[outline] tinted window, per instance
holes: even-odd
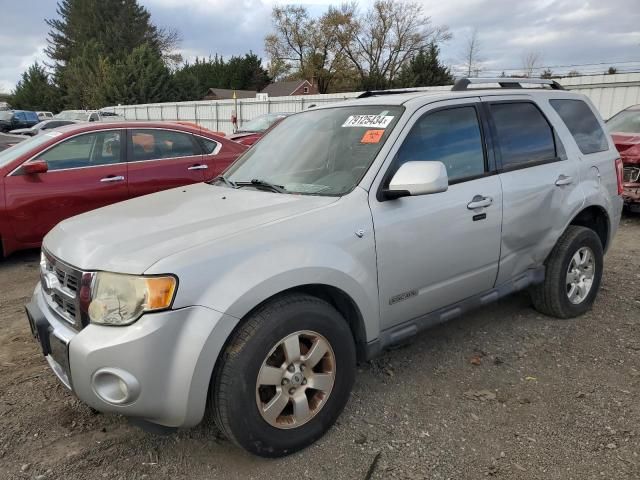
[[[549,100],[552,106],[560,116],[572,135],[582,153],[587,154],[604,151],[608,150],[608,143],[605,134],[593,112],[585,102],[581,100]]]
[[[483,174],[485,170],[485,165],[482,138],[476,111],[474,107],[462,107],[449,109],[427,114],[417,121],[406,138],[397,155],[396,168],[408,161],[440,161],[445,164],[450,182]]]
[[[531,103],[524,102],[520,103],[509,103],[491,104],[490,108],[496,128],[503,169],[525,164],[553,160],[556,156],[553,132],[549,124],[537,107]]]
[[[39,120],[39,119],[36,113],[31,111],[32,112],[25,112],[26,119],[29,121],[38,122]]]
[[[196,147],[190,134],[164,130],[158,130],[147,129],[143,130],[131,130],[133,149],[133,161],[171,158],[200,155],[200,151]]]
[[[202,137],[196,137],[201,146],[204,153],[206,154],[210,154],[214,153],[219,144],[216,142],[212,140],[206,139]]]
[[[50,149],[37,158],[47,162],[50,170],[95,166],[117,163],[121,161],[120,155],[121,149],[119,131],[108,131],[85,134],[74,137],[59,144]]]

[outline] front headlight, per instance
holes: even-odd
[[[144,313],[169,308],[173,300],[176,289],[176,278],[172,276],[137,276],[104,272],[96,272],[90,303],[88,309],[89,320],[93,323],[107,325],[128,325],[134,322]]]

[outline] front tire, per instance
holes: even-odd
[[[266,457],[278,457],[292,453],[309,445],[321,437],[336,420],[346,404],[354,381],[356,358],[354,341],[348,323],[329,303],[312,296],[294,293],[280,296],[252,312],[234,333],[227,346],[214,376],[211,401],[217,426],[233,442],[252,453]]]
[[[563,319],[576,317],[590,310],[597,295],[601,280],[603,268],[603,249],[600,239],[596,233],[589,228],[571,225],[560,238],[545,263],[546,267],[546,273],[544,282],[531,288],[530,292],[534,308],[543,314]]]

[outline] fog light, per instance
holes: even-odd
[[[140,385],[136,378],[131,374],[123,370],[114,368],[102,368],[95,372],[92,378],[92,386],[95,393],[100,399],[110,404],[121,405],[131,403],[138,398],[140,391]]]

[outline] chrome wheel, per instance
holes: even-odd
[[[334,384],[336,371],[334,353],[328,341],[321,334],[307,330],[294,333],[280,340],[263,361],[256,383],[256,400],[259,411],[265,421],[276,428],[285,429],[298,427],[308,422],[322,409],[329,397]]]
[[[595,261],[593,251],[588,247],[581,247],[573,256],[569,264],[566,276],[566,293],[571,303],[576,304],[582,303],[588,295],[592,287],[595,274]]]

